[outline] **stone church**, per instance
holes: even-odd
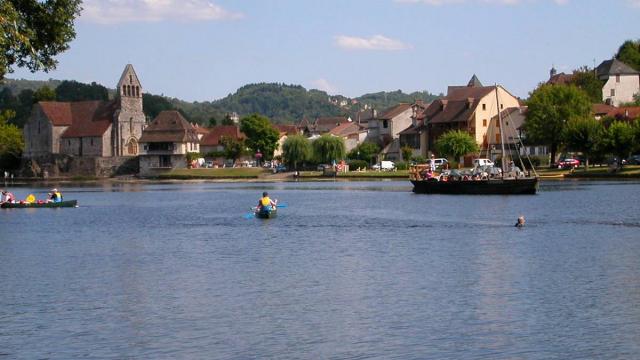
[[[94,101],[62,102],[46,101],[35,103],[30,117],[24,127],[25,150],[22,157],[28,159],[57,154],[78,157],[129,157],[138,155],[139,149],[138,144],[145,126],[145,118],[142,99],[143,89],[132,65],[127,64],[117,85],[117,96],[111,101]]]

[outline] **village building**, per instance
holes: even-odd
[[[318,117],[314,122],[310,121],[306,118],[304,118],[296,125],[303,134],[308,137],[316,137],[328,133],[332,129],[337,126],[343,123],[352,121],[350,117]]]
[[[511,94],[501,86],[478,86],[479,82],[474,76],[466,87],[450,87],[446,96],[431,103],[420,115],[423,119],[420,124],[413,120],[410,127],[400,133],[408,136],[410,132],[414,132],[413,136],[419,134],[421,155],[426,157],[436,152],[435,143],[440,136],[451,130],[462,130],[467,132],[473,137],[483,150],[494,154],[493,146],[502,142],[503,136],[500,122],[496,121],[498,112],[510,108],[520,108],[519,99]]]
[[[362,126],[354,122],[345,122],[328,131],[331,135],[343,138],[345,145],[346,151],[349,152],[355,148],[366,139],[367,135],[367,130]]]
[[[244,141],[246,138],[245,134],[240,131],[240,127],[237,125],[220,125],[209,128],[209,132],[200,141],[200,149],[202,154],[208,159],[212,161],[214,167],[234,166],[233,159],[225,159],[223,152],[225,151],[224,142],[224,138],[231,139],[237,141]],[[249,155],[245,155],[236,160],[250,161],[253,158]]]
[[[296,125],[278,124],[273,124],[274,128],[279,131],[279,138],[276,149],[274,151],[273,157],[278,157],[282,156],[283,152],[283,146],[288,137],[293,135],[297,135],[301,134],[301,132]]]
[[[188,167],[187,156],[188,153],[199,153],[200,149],[198,135],[196,130],[178,111],[173,110],[163,111],[155,118],[143,132],[139,141],[141,149],[139,158],[140,176],[151,176],[160,174],[171,170],[184,168]]]
[[[400,133],[412,124],[413,109],[411,104],[405,103],[401,103],[384,110],[379,117],[368,120],[368,131],[367,140],[381,145],[384,158],[388,160],[401,160]]]
[[[117,86],[118,91],[115,99],[110,101],[93,101],[65,102],[45,101],[35,104],[23,130],[25,142],[25,150],[23,154],[24,158],[32,158],[54,154],[61,154],[75,156],[109,157],[136,156],[138,152],[138,143],[145,125],[145,116],[143,112],[142,100],[143,88],[132,66],[128,64],[123,71]]]
[[[634,96],[640,94],[640,72],[634,69],[628,65],[616,59],[613,59],[604,61],[596,68],[596,72],[599,79],[605,82],[602,92],[603,101],[611,105],[615,106],[634,101]]]

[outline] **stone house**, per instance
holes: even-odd
[[[392,160],[400,160],[401,157],[399,136],[401,132],[409,127],[412,123],[413,110],[411,104],[405,103],[401,103],[384,110],[379,117],[369,120],[368,125],[368,131],[367,140],[378,144],[382,146],[382,153],[385,159]]]
[[[634,101],[634,96],[640,94],[640,72],[634,69],[628,65],[616,59],[610,59],[602,62],[596,69],[596,73],[599,79],[605,82],[602,92],[604,102],[614,106],[618,106],[625,103]]]
[[[497,119],[498,112],[510,108],[520,108],[520,101],[501,86],[477,86],[478,81],[470,82],[466,87],[450,87],[447,96],[432,102],[421,115],[424,119],[415,128],[413,123],[407,130],[413,127],[413,131],[420,134],[420,143],[421,155],[426,157],[436,151],[435,143],[440,136],[449,130],[464,130],[472,136],[485,152],[491,144],[500,143],[501,135],[501,127]],[[404,135],[408,135],[404,130]],[[487,138],[492,135],[492,139]]]
[[[56,102],[46,101],[35,104],[23,130],[25,142],[24,158],[31,158],[53,154],[62,154],[76,156],[92,156],[105,157],[134,156],[138,154],[138,141],[144,128],[146,119],[143,112],[142,101],[143,88],[131,64],[127,64],[117,85],[118,92],[115,100],[106,101]]]
[[[357,123],[353,122],[345,122],[335,127],[329,131],[330,134],[336,136],[343,138],[345,143],[346,151],[349,152],[355,148],[366,139],[367,135],[367,130],[362,126]]]
[[[140,145],[139,166],[141,176],[151,176],[176,169],[187,168],[187,153],[200,153],[200,148],[198,134],[195,128],[177,111],[173,110],[163,111],[145,128],[139,141]]]

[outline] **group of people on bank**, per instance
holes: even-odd
[[[57,188],[53,188],[47,195],[47,198],[44,200],[37,200],[33,194],[29,194],[24,200],[17,200],[14,194],[5,189],[1,190],[0,203],[38,203],[52,202],[57,203],[63,201],[63,197],[61,192]]]

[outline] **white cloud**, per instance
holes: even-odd
[[[168,20],[173,21],[204,21],[238,19],[243,17],[242,13],[231,12],[208,0],[84,0],[81,19],[85,21],[106,24],[129,22],[155,22]]]
[[[434,6],[438,6],[454,4],[479,3],[491,4],[506,5],[517,5],[524,2],[531,2],[537,0],[394,0],[395,2],[400,3],[421,3]],[[555,3],[559,5],[563,5],[567,4],[570,0],[551,0]],[[631,1],[640,1],[640,0],[628,0]]]
[[[368,38],[340,35],[336,37],[336,45],[341,48],[351,50],[374,50],[393,51],[410,49],[411,45],[403,43],[403,42],[380,35],[375,35]]]
[[[318,78],[320,79],[313,80],[311,83],[314,88],[324,91],[330,94],[334,94],[337,92],[337,88],[331,84],[330,85],[329,81],[323,78]]]

